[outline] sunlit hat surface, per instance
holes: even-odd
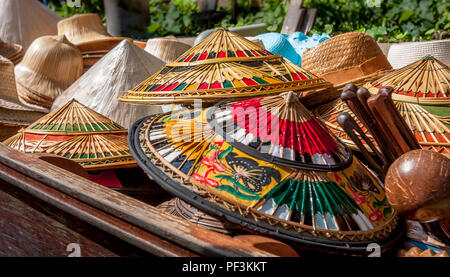
[[[286,60],[282,56],[272,54],[257,44],[253,43],[241,36],[223,29],[219,29],[203,41],[182,55],[174,62],[168,64],[161,70],[122,96],[120,100],[127,102],[144,104],[191,103],[197,98],[208,102],[217,102],[221,100],[266,95],[292,90],[305,90],[313,88],[330,87],[331,84]]]
[[[127,130],[109,119],[81,104],[75,100],[71,100],[67,104],[56,110],[46,115],[4,142],[7,145],[17,150],[27,153],[45,153],[58,155],[75,161],[88,170],[96,170],[117,168],[135,166],[135,162],[129,151],[126,138]]]
[[[378,242],[383,247],[394,241],[398,219],[395,213],[388,204],[380,182],[363,164],[354,157],[349,149],[332,135],[300,102],[296,94],[290,92],[285,94],[224,103],[202,110],[185,110],[174,113],[151,116],[138,121],[130,130],[129,137],[130,150],[140,166],[163,187],[181,199],[207,212],[248,228],[282,238],[328,249],[365,251],[368,242]]]

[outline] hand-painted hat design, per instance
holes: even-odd
[[[221,104],[204,110],[185,110],[177,113],[157,115],[145,118],[134,125],[129,134],[130,150],[140,166],[166,189],[187,202],[209,213],[249,228],[294,241],[331,249],[344,249],[344,244],[351,244],[350,250],[362,250],[368,243],[377,241],[384,245],[389,244],[396,235],[397,217],[385,198],[384,192],[377,178],[336,139],[304,108],[293,93]],[[287,137],[276,143],[292,142],[291,148],[298,150],[295,155],[280,156],[276,153],[263,151],[259,136],[254,136],[248,127],[255,121],[264,120],[266,115],[283,126],[294,126],[305,131],[300,135],[278,131],[278,138]],[[243,121],[236,120],[237,114],[232,114],[234,108],[246,105],[261,107],[248,113],[263,113],[261,117],[249,119],[248,124],[240,125]],[[279,106],[278,118],[267,112],[271,106]],[[233,125],[230,132],[224,132],[224,126]],[[333,159],[324,158],[327,152]],[[317,145],[311,147],[313,137]],[[292,157],[303,157],[303,158],[291,160]],[[264,125],[254,123],[253,127]],[[261,140],[273,141],[267,137]],[[236,138],[229,142],[230,137]],[[308,158],[315,156],[319,159]],[[265,158],[272,155],[272,159]],[[290,112],[293,117],[287,116]]]
[[[365,84],[364,86],[373,94],[377,93],[378,89],[385,85],[394,88],[392,96],[395,105],[415,136],[422,148],[435,151],[448,156],[450,155],[450,102],[449,98],[450,90],[450,68],[429,55],[411,64],[400,69],[395,70]],[[350,146],[355,146],[342,129],[337,122],[337,116],[343,112],[351,112],[345,103],[339,99],[323,105],[313,110],[314,114],[325,121],[327,126],[339,137],[343,139]]]
[[[142,104],[149,103],[153,104],[162,103],[190,103],[195,99],[200,99],[204,101],[215,102],[224,99],[258,96],[293,90],[306,90],[311,88],[330,87],[331,84],[284,59],[280,56],[271,54],[260,46],[247,40],[243,37],[223,29],[219,29],[209,37],[185,53],[176,61],[168,64],[163,69],[120,97],[120,101]]]
[[[97,170],[102,169],[135,166],[135,162],[128,150],[128,146],[126,140],[127,130],[109,119],[81,104],[75,100],[71,100],[67,104],[56,110],[46,115],[26,128],[20,131],[17,135],[7,139],[4,143],[13,148],[26,153],[44,153],[55,154],[75,161],[88,170]]]

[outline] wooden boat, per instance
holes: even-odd
[[[0,230],[0,256],[68,256],[74,253],[72,249],[73,243],[78,244],[82,257],[93,256],[273,256],[273,255],[233,238],[204,228],[161,211],[150,204],[135,199],[92,182],[66,170],[41,160],[37,157],[14,150],[0,143],[0,202]],[[160,202],[166,200],[162,197]]]

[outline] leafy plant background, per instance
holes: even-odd
[[[319,13],[312,33],[326,33],[332,35],[353,31],[365,32],[382,42],[421,41],[435,39],[441,39],[450,37],[450,1],[446,0],[305,0],[304,6],[308,8],[317,8]],[[216,27],[227,27],[240,26],[257,23],[266,23],[267,31],[280,32],[288,8],[289,0],[264,0],[259,7],[249,4],[253,1],[243,0],[237,0],[238,7],[236,24],[231,24],[231,8],[221,8],[213,13],[200,13],[196,0],[149,0],[151,17],[148,27],[148,32],[155,36],[175,35],[190,36],[196,35],[203,30]],[[103,0],[82,0],[82,8],[69,8],[64,1],[54,0],[49,0],[50,6],[62,16],[67,17],[77,13],[98,12],[104,19]]]

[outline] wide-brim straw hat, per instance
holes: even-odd
[[[148,76],[159,70],[166,64],[154,56],[148,53],[128,40],[124,40],[117,46],[107,54],[84,74],[74,83],[55,99],[52,109],[56,109],[62,106],[73,98],[77,99],[81,103],[127,128],[138,119],[146,115],[157,113],[161,112],[161,108],[157,106],[131,105],[120,102],[118,99],[126,90],[137,85]]]
[[[190,109],[170,114],[163,114],[146,117],[134,124],[129,133],[129,148],[138,164],[164,188],[183,200],[201,210],[253,230],[263,232],[294,242],[311,246],[320,241],[320,249],[331,251],[356,251],[365,249],[368,243],[376,242],[385,249],[399,238],[397,213],[387,203],[382,185],[376,177],[336,138],[302,105],[295,93],[289,92],[284,94],[220,103],[213,107],[201,110]]]
[[[73,16],[58,22],[58,35],[65,35],[69,41],[76,45],[87,42],[98,40],[106,39],[112,37],[107,31],[102,22],[100,18],[97,14],[90,13],[86,14],[77,14]]]
[[[36,38],[47,35],[57,35],[57,22],[62,18],[45,6],[40,1],[34,0],[2,0],[0,3],[0,38],[7,42],[21,45],[25,52],[29,46]]]
[[[153,38],[148,40],[146,45],[145,50],[149,53],[160,59],[166,63],[172,62],[179,58],[180,56],[191,48],[191,46],[186,44],[179,41],[175,38]]]
[[[24,103],[48,112],[55,98],[59,95],[82,75],[83,71],[83,62],[81,52],[63,36],[53,37],[55,36],[45,36],[39,38],[34,41],[27,51],[22,61],[15,67],[15,71],[18,93],[20,100]]]
[[[302,58],[302,67],[314,73],[332,83],[338,85],[362,78],[372,74],[383,70],[387,70],[392,68],[390,64],[375,40],[367,34],[355,32],[351,32],[339,35],[325,41],[316,46],[309,49],[304,52]]]
[[[420,59],[425,56],[430,55],[434,57],[450,67],[450,39],[446,39],[444,40],[436,40],[424,42],[410,42],[393,44],[390,48],[387,56],[388,60],[391,64],[394,69],[401,68],[410,64]]]
[[[2,56],[8,59],[14,63],[14,64],[18,64],[22,59],[24,54],[22,46],[17,44],[11,43],[7,43],[1,40],[1,37],[0,40],[0,56]]]

